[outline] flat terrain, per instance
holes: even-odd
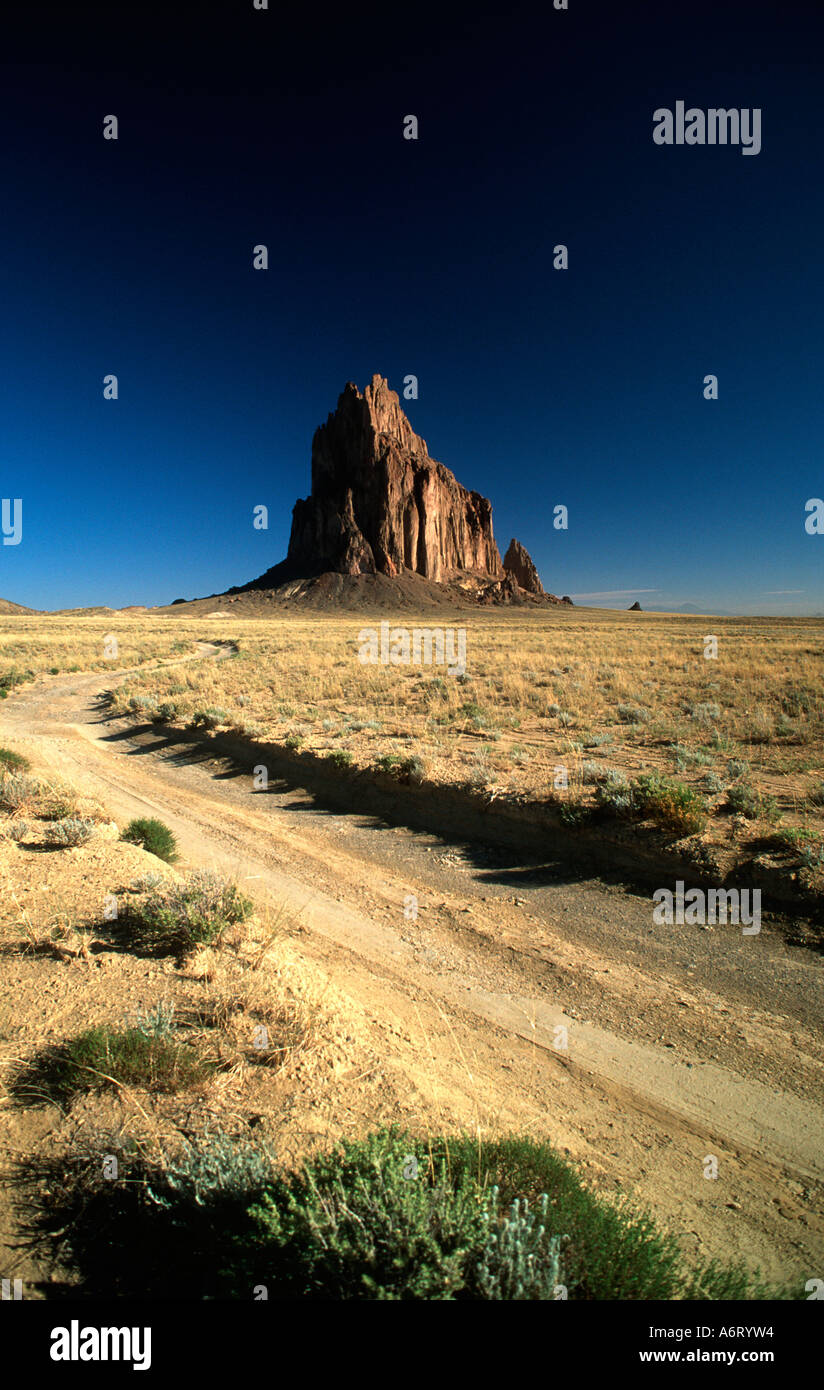
[[[758,1263],[770,1278],[817,1277],[824,1261],[824,1085],[820,955],[795,945],[769,919],[755,938],[732,926],[656,926],[649,895],[570,870],[561,857],[531,858],[456,834],[445,838],[330,805],[298,784],[272,781],[266,791],[196,731],[117,719],[124,688],[202,702],[251,696],[257,719],[288,701],[304,718],[308,738],[334,737],[320,718],[376,717],[380,730],[342,733],[355,754],[359,732],[392,742],[427,721],[388,684],[399,669],[373,673],[384,694],[372,698],[351,652],[351,623],[236,624],[135,619],[143,659],[175,660],[175,666],[129,674],[101,661],[97,672],[49,675],[15,689],[0,709],[0,740],[103,804],[121,826],[134,815],[157,815],[174,830],[188,864],[218,866],[256,898],[327,1012],[312,1066],[275,1079],[240,1069],[220,1092],[181,1113],[141,1100],[143,1112],[163,1129],[186,1127],[200,1111],[278,1134],[285,1152],[390,1117],[416,1128],[519,1129],[548,1138],[575,1157],[592,1181],[630,1192],[680,1235],[686,1251]],[[69,852],[35,853],[25,844],[3,844],[5,925],[10,944],[0,963],[11,1008],[4,1029],[8,1057],[84,1024],[172,996],[184,1005],[200,987],[185,971],[109,951],[95,937],[103,893],[121,891],[144,852],[103,839]],[[765,625],[761,666],[740,625],[737,674],[702,658],[697,626],[657,618],[673,648],[685,643],[684,663],[649,665],[645,681],[638,651],[620,654],[631,615],[594,619],[586,640],[598,658],[583,655],[587,615],[552,613],[557,669],[580,685],[576,726],[612,728],[615,761],[652,758],[649,727],[615,723],[587,671],[611,663],[620,698],[645,699],[654,723],[671,721],[678,747],[711,747],[713,726],[739,750],[759,710],[776,728],[780,691],[820,688],[819,624]],[[513,699],[493,704],[493,682],[522,689],[524,705],[562,680],[545,669],[548,636],[493,617],[483,635],[498,664],[476,669],[489,708],[507,712]],[[818,826],[818,803],[799,801],[820,774],[820,708],[793,715],[797,743],[748,743],[754,763],[807,826]],[[3,1138],[10,1153],[23,1156],[34,1143],[59,1143],[84,1124],[83,1108],[67,1116],[43,1106],[2,1111]],[[71,961],[14,946],[24,920],[34,932],[67,907],[92,944]],[[549,764],[558,754],[552,715],[534,713],[517,732]],[[699,695],[713,695],[720,712],[708,726],[675,709]],[[239,644],[241,656],[212,660],[230,648],[200,645],[204,631]],[[633,640],[661,645],[651,621]],[[454,750],[484,734],[462,725]],[[718,1179],[703,1176],[709,1155],[718,1159]],[[103,686],[115,691],[114,706],[96,698]],[[190,645],[185,657],[172,651],[173,640]],[[408,681],[436,678],[410,668]]]
[[[365,629],[415,627],[410,616],[348,614],[243,618],[242,607],[193,620],[184,606],[178,617],[126,612],[94,617],[7,618],[0,623],[0,653],[8,689],[27,675],[86,669],[109,671],[144,665],[117,686],[112,712],[184,727],[222,728],[357,768],[399,767],[413,759],[417,774],[435,785],[464,786],[524,802],[548,800],[585,811],[600,794],[619,796],[624,782],[643,775],[675,780],[706,808],[707,823],[699,832],[708,853],[737,853],[748,844],[773,860],[773,868],[820,891],[824,884],[824,620],[731,619],[567,609],[463,611],[436,616],[444,635],[465,633],[466,654],[464,674],[449,674],[445,665],[362,663]],[[194,652],[202,639],[233,643],[231,661],[158,666],[156,661]]]

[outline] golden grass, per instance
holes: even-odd
[[[112,613],[108,615],[78,618],[4,615],[0,620],[0,688],[14,689],[21,677],[80,671],[122,670],[149,660],[177,659],[193,652],[196,637],[190,624],[167,619],[155,619]],[[197,636],[203,640],[201,629],[210,625],[200,623]]]
[[[571,794],[586,798],[609,770],[634,776],[645,770],[674,775],[713,800],[737,781],[774,798],[794,824],[821,825],[824,772],[824,621],[815,619],[715,618],[570,609],[497,609],[438,616],[438,626],[466,629],[467,673],[460,678],[435,665],[364,665],[358,660],[359,632],[385,616],[277,614],[265,620],[113,614],[88,618],[5,618],[0,621],[0,678],[9,657],[38,671],[54,666],[114,671],[147,662],[117,686],[113,712],[178,724],[228,728],[250,738],[307,750],[361,767],[413,757],[433,782],[468,784],[498,794],[541,799],[557,788],[556,769],[566,768]],[[184,661],[200,641],[235,641],[239,651],[228,659]],[[104,634],[119,635],[119,660],[107,663],[100,654]],[[717,638],[718,659],[705,658],[705,637]],[[389,622],[411,628],[416,622],[406,615]]]
[[[152,717],[158,706],[172,723],[187,724],[201,712],[207,724],[322,753],[347,752],[356,765],[368,765],[383,756],[420,756],[433,780],[466,781],[534,796],[551,789],[557,765],[567,766],[572,785],[587,781],[587,762],[631,772],[655,768],[699,783],[710,772],[729,783],[728,762],[748,764],[743,775],[773,794],[782,793],[801,810],[824,774],[823,622],[812,619],[712,619],[650,614],[518,610],[457,615],[443,625],[467,628],[467,672],[461,680],[434,665],[362,665],[358,659],[358,632],[372,621],[361,617],[275,617],[266,621],[211,620],[201,624],[200,636],[232,638],[240,645],[237,656],[133,676],[118,691],[117,710]],[[705,659],[705,635],[718,637],[718,659]]]

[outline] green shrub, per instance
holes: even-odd
[[[406,757],[396,754],[386,754],[376,759],[375,765],[379,770],[391,773],[401,781],[418,785],[423,780],[426,770],[426,766],[423,759],[416,755]]]
[[[617,815],[633,819],[649,819],[661,827],[680,835],[696,833],[706,823],[706,808],[702,798],[689,786],[656,774],[643,774],[626,786],[609,782],[596,789],[596,802],[598,806]]]
[[[811,688],[803,687],[787,690],[780,700],[785,715],[796,717],[809,714],[817,708],[820,702],[820,693]]]
[[[676,1237],[661,1232],[648,1214],[634,1210],[628,1200],[600,1197],[584,1186],[573,1167],[547,1144],[515,1136],[483,1143],[472,1137],[416,1139],[391,1128],[311,1157],[296,1172],[277,1168],[267,1149],[219,1135],[188,1142],[161,1167],[136,1158],[115,1181],[101,1178],[99,1152],[61,1167],[54,1181],[41,1183],[37,1196],[44,1205],[40,1223],[79,1272],[82,1292],[121,1296],[215,1298],[248,1298],[263,1283],[271,1300],[549,1300],[567,1294],[571,1300],[787,1298],[788,1291],[770,1289],[738,1266],[686,1265]]]
[[[134,695],[129,698],[128,705],[129,709],[135,713],[142,713],[153,719],[157,716],[157,703],[154,698],[144,695]]]
[[[190,721],[190,728],[200,728],[213,729],[221,725],[228,725],[231,721],[231,716],[229,712],[221,708],[210,707],[206,709],[199,709],[194,712]]]
[[[217,945],[230,928],[248,919],[253,910],[253,903],[241,894],[238,888],[210,870],[193,870],[182,882],[162,883],[150,887],[141,906],[127,911],[127,922],[146,943],[183,957],[200,945]]]
[[[259,1223],[259,1243],[276,1278],[279,1297],[354,1299],[452,1299],[465,1288],[468,1261],[486,1248],[490,1230],[490,1208],[481,1190],[469,1174],[453,1182],[443,1161],[431,1170],[425,1157],[419,1158],[412,1140],[391,1132],[381,1132],[311,1159],[298,1173],[277,1181],[254,1211]]]
[[[787,827],[779,830],[774,837],[779,846],[796,848],[806,844],[815,843],[821,840],[821,832],[812,830],[805,827]]]
[[[30,767],[30,762],[26,757],[12,750],[4,748],[0,748],[0,768],[20,772],[26,772]]]
[[[178,857],[176,838],[170,828],[156,818],[137,818],[129,822],[122,834],[122,839],[127,842],[140,845],[148,851],[168,863],[174,863]]]
[[[760,794],[748,784],[740,784],[727,789],[727,804],[732,811],[749,819],[761,819],[775,824],[781,816],[777,801],[771,796]]]
[[[818,870],[824,867],[824,843],[818,843],[805,845],[800,852],[801,863],[808,869],[813,870]]]
[[[24,672],[12,667],[9,671],[0,674],[0,691],[4,691],[7,695],[13,688],[34,678],[34,673],[29,670]]]
[[[354,761],[351,753],[345,750],[335,750],[328,755],[328,760],[336,766],[340,768],[350,767]]]
[[[592,812],[590,807],[581,802],[573,801],[562,801],[558,807],[558,814],[562,824],[567,828],[576,829],[588,823],[592,817]]]
[[[761,1285],[739,1268],[685,1267],[676,1237],[661,1233],[649,1215],[590,1193],[570,1166],[546,1144],[518,1137],[480,1144],[472,1138],[419,1141],[393,1129],[337,1146],[332,1152],[309,1160],[298,1173],[275,1181],[254,1213],[259,1222],[261,1250],[250,1264],[249,1278],[266,1255],[280,1297],[414,1299],[552,1298],[558,1284],[566,1286],[570,1299],[736,1298],[761,1293]]]
[[[113,1084],[136,1086],[155,1092],[175,1092],[204,1081],[213,1069],[192,1047],[141,1027],[118,1028],[105,1024],[90,1028],[75,1038],[40,1055],[15,1081],[14,1090],[17,1095],[30,1095],[33,1091],[67,1099],[83,1092],[103,1089]]]
[[[727,771],[729,776],[734,779],[741,779],[748,775],[750,771],[750,766],[747,761],[738,759],[730,759],[727,763]]]
[[[490,720],[486,711],[475,701],[469,701],[463,703],[459,708],[459,713],[463,715],[476,728],[485,728],[489,726]]]
[[[710,766],[713,760],[712,756],[701,750],[676,745],[670,749],[670,755],[674,760],[677,770],[682,771],[688,767],[703,766]]]

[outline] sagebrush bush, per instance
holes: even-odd
[[[702,702],[693,706],[689,712],[692,719],[699,723],[707,724],[716,721],[721,718],[722,711],[717,702]]]
[[[748,784],[739,784],[728,789],[727,794],[727,804],[732,811],[743,816],[747,819],[760,819],[775,823],[782,817],[775,798],[760,794]]]
[[[801,686],[786,691],[781,698],[781,703],[784,713],[793,717],[806,716],[820,707],[820,692],[808,687]]]
[[[584,740],[584,748],[588,750],[595,748],[611,745],[614,741],[613,735],[608,732],[597,734],[590,734]]]
[[[734,779],[738,779],[743,778],[749,774],[750,766],[747,761],[739,759],[730,759],[727,763],[727,771],[729,776]]]
[[[190,727],[197,729],[198,728],[214,729],[221,725],[226,725],[230,724],[232,717],[229,712],[221,708],[210,707],[205,709],[199,709],[193,712],[190,722]]]
[[[656,774],[644,774],[625,785],[607,782],[596,789],[596,801],[599,806],[615,814],[635,819],[649,819],[661,827],[680,835],[696,833],[706,822],[706,809],[704,801],[694,789],[684,784]]]
[[[417,785],[421,784],[426,772],[426,765],[423,759],[417,755],[405,757],[398,754],[383,755],[376,759],[375,765],[380,771],[390,772],[401,781]]]
[[[617,708],[618,717],[622,723],[635,724],[646,723],[650,721],[651,717],[650,711],[640,706],[627,704],[620,704]]]
[[[41,792],[41,785],[38,779],[28,775],[24,772],[3,772],[0,776],[0,807],[7,810],[14,811],[30,805],[35,802]]]
[[[274,1177],[274,1159],[266,1149],[247,1141],[233,1140],[222,1134],[207,1136],[197,1144],[188,1140],[167,1166],[163,1182],[152,1191],[152,1199],[160,1206],[174,1209],[181,1201],[204,1207],[214,1203],[216,1195],[248,1201],[261,1198]]]
[[[709,754],[700,749],[691,749],[676,744],[670,751],[670,755],[673,759],[678,770],[682,771],[688,767],[701,766],[710,766],[713,760]]]
[[[476,728],[488,728],[490,723],[490,718],[487,711],[476,701],[469,701],[463,703],[460,707],[459,712]]]
[[[241,894],[237,886],[210,870],[194,870],[180,882],[164,882],[149,889],[142,905],[130,909],[127,915],[128,924],[151,945],[184,956],[200,945],[217,945],[228,929],[250,918],[254,905]]]
[[[157,711],[157,703],[154,698],[143,695],[134,695],[129,698],[128,705],[129,709],[134,713],[143,713],[151,718],[155,718]]]
[[[157,818],[138,818],[130,821],[123,831],[122,839],[127,842],[140,845],[149,852],[169,863],[174,863],[178,857],[177,842],[172,830]]]
[[[97,823],[92,819],[84,817],[68,817],[54,821],[51,825],[49,833],[51,842],[58,845],[76,847],[85,843],[94,836],[98,828]]]
[[[5,837],[16,843],[22,842],[26,837],[31,827],[27,821],[19,818],[13,817],[2,823],[2,832]]]
[[[565,1238],[558,1235],[546,1237],[549,1197],[543,1193],[534,1211],[530,1209],[528,1198],[515,1199],[508,1214],[490,1234],[485,1248],[476,1264],[475,1273],[480,1298],[491,1300],[522,1301],[531,1300],[549,1301],[569,1292],[561,1281],[561,1248]],[[498,1189],[493,1187],[493,1200],[497,1201]]]

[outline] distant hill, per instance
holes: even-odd
[[[37,614],[41,610],[35,610],[13,602],[9,600],[0,598],[0,614],[7,615],[18,615]]]

